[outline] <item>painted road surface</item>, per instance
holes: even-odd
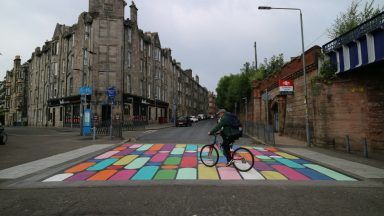
[[[134,181],[149,180],[285,180],[298,181],[321,180],[350,181],[355,181],[357,180],[346,175],[290,154],[283,152],[276,148],[268,147],[260,147],[242,146],[249,149],[255,156],[255,163],[252,169],[247,172],[239,172],[233,167],[225,167],[226,161],[220,150],[219,163],[214,167],[207,167],[199,161],[199,153],[203,144],[124,144],[120,146],[75,165],[55,175],[43,180],[43,182],[57,182],[96,181],[125,181],[130,180]]]

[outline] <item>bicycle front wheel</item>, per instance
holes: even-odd
[[[233,163],[236,169],[240,170],[238,171],[246,172],[250,170],[253,167],[254,163],[254,157],[252,153],[247,149],[242,147],[240,147],[236,149],[233,154]]]
[[[205,145],[201,148],[200,155],[200,159],[205,166],[211,167],[215,166],[218,162],[219,156],[218,150],[213,146],[215,145],[211,145],[207,144],[209,145]]]

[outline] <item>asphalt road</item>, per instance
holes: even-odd
[[[213,136],[208,136],[208,132],[214,127],[216,123],[215,120],[206,120],[195,123],[190,127],[173,127],[159,130],[144,134],[138,138],[138,141],[142,143],[188,143],[202,144],[209,143]],[[246,137],[242,137],[242,138],[235,142],[244,145],[250,145],[254,143],[254,141]]]
[[[70,186],[30,187],[23,188],[0,186],[0,215],[168,215],[295,215],[382,215],[384,211],[384,184],[365,181],[353,184],[331,181],[290,182],[284,181],[255,181],[251,182],[243,181],[239,182],[231,181],[210,181],[202,183],[177,181],[163,182],[132,182],[126,185],[114,185],[102,184]],[[34,129],[16,129],[10,131],[10,142],[6,145],[12,145],[14,149],[11,154],[15,161],[28,161],[34,158],[41,158],[49,152],[55,151],[60,152],[66,147],[75,149],[92,143],[79,137],[76,132]],[[143,143],[206,143],[208,139],[207,133],[215,122],[204,121],[187,128],[171,128],[143,133],[136,142]],[[1,147],[0,162],[7,155],[6,148]],[[242,137],[241,144],[248,144],[253,141]],[[26,181],[23,179],[17,179],[15,185],[19,181]]]
[[[4,145],[0,145],[0,170],[36,160],[84,147],[94,144],[107,143],[118,143],[122,140],[109,140],[107,137],[98,139],[96,141],[92,141],[91,137],[82,137],[79,135],[80,131],[79,129],[62,128],[49,128],[17,127],[10,127],[5,129],[8,135],[8,142]]]

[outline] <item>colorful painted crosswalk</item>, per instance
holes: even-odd
[[[233,167],[225,167],[226,160],[220,152],[219,163],[214,167],[207,167],[199,161],[199,154],[202,144],[124,144],[120,146],[75,165],[55,175],[43,180],[43,182],[58,182],[62,181],[66,182],[87,181],[121,181],[176,180],[286,180],[297,181],[320,180],[356,181],[356,179],[322,166],[286,153],[271,147],[270,148],[245,146],[255,155],[255,163],[252,169],[247,172],[239,172]]]

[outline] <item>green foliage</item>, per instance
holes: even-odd
[[[319,72],[319,75],[315,76],[311,78],[312,94],[316,96],[317,95],[319,95],[321,87],[322,86],[318,84],[321,83],[329,85],[333,83],[333,82],[336,78],[337,77],[335,73],[337,70],[336,65],[332,64],[329,60],[324,62],[323,63]]]
[[[284,58],[282,53],[278,54],[280,55],[273,55],[269,60],[266,58],[265,58],[263,63],[259,65],[258,69],[254,72],[252,78],[251,76],[251,80],[260,80],[260,81],[264,79],[268,76],[280,70],[284,64]]]
[[[240,74],[232,74],[221,78],[216,89],[217,95],[216,103],[218,107],[233,111],[235,108],[235,103],[241,102],[244,97],[250,98],[251,92],[251,84],[252,80],[262,80],[266,77],[280,70],[284,63],[283,53],[276,56],[271,56],[270,60],[264,59],[264,61],[257,70],[249,65],[251,63],[246,62],[240,70]]]
[[[369,3],[367,2],[362,10],[358,10],[361,2],[360,1],[352,0],[351,4],[347,10],[339,15],[334,22],[334,23],[328,30],[327,29],[329,38],[333,39],[351,30],[367,20],[378,14],[379,14],[382,9],[378,8],[374,8],[373,3],[374,5],[374,0],[373,0]]]
[[[251,69],[249,62],[246,62],[243,67],[240,74],[232,74],[228,76],[225,76],[221,78],[216,89],[217,95],[216,103],[218,107],[233,111],[235,107],[235,103],[239,102],[245,97],[249,97],[251,93],[251,77],[255,76],[254,75],[255,71],[252,67]]]

